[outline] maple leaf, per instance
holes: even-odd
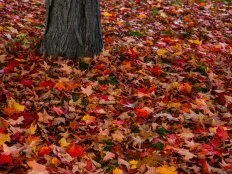
[[[111,135],[113,139],[114,140],[120,142],[122,142],[123,141],[125,137],[122,131],[118,130],[117,130]]]
[[[229,137],[227,132],[224,128],[220,126],[220,128],[219,126],[216,130],[216,135],[223,141],[228,139]]]
[[[15,67],[16,67],[20,64],[19,63],[18,61],[12,61],[8,63],[7,66],[3,69],[4,71],[4,73],[9,73],[14,71]]]
[[[123,174],[123,171],[121,169],[117,168],[116,167],[113,171],[113,174]]]
[[[71,66],[69,66],[66,64],[63,63],[60,65],[64,66],[58,70],[65,72],[67,74],[69,74],[73,71]]]
[[[33,80],[27,79],[22,79],[20,83],[25,86],[27,87],[31,87],[33,84]]]
[[[54,81],[53,83],[51,80],[45,80],[41,82],[40,82],[38,86],[40,88],[46,88],[46,87],[50,89],[52,89],[54,85]]]
[[[104,155],[103,161],[106,161],[111,160],[115,158],[115,154],[110,152],[106,152],[105,157]]]
[[[139,108],[135,110],[137,116],[142,118],[146,118],[149,117],[150,114],[153,110],[147,107],[143,107],[145,108],[140,108],[142,109]]]
[[[155,169],[155,171],[159,174],[178,174],[175,167],[174,166],[170,166],[170,167],[166,165],[162,165],[164,166],[161,166]]]
[[[162,73],[161,66],[159,65],[155,65],[154,67],[150,68],[150,70],[153,76],[158,76],[159,77]]]
[[[208,163],[207,160],[203,159],[205,160],[202,160],[202,167],[205,174],[210,174],[211,172],[211,167]]]
[[[202,40],[197,39],[195,40],[188,40],[189,42],[197,45],[202,45]]]
[[[46,166],[44,165],[42,165],[33,160],[34,161],[28,161],[27,163],[30,168],[33,168],[27,172],[29,173],[27,174],[49,174],[49,172],[50,171],[46,170]]]
[[[71,146],[66,150],[69,155],[73,157],[80,157],[84,155],[85,153],[85,148],[82,147],[82,146],[74,144],[74,145]]]
[[[31,124],[30,128],[29,129],[28,128],[26,132],[31,135],[35,134],[35,133],[37,129],[37,124]]]
[[[102,15],[106,17],[112,17],[113,15],[112,14],[108,12],[104,12]]]
[[[189,93],[191,93],[192,87],[189,83],[180,83],[178,87],[178,90],[182,92]]]
[[[131,169],[136,169],[138,164],[138,161],[134,160],[130,160],[132,161],[129,161],[130,166],[131,164]]]
[[[184,156],[184,160],[187,161],[188,161],[194,157],[196,157],[196,155],[195,155],[188,150],[186,149],[178,148],[174,148],[179,154]]]
[[[88,114],[86,115],[81,119],[84,121],[88,124],[93,123],[97,120],[96,119],[94,116],[91,116]]]
[[[65,84],[64,82],[58,82],[60,83],[56,83],[54,86],[54,88],[56,88],[61,91],[66,89]]]
[[[56,112],[56,114],[61,115],[65,114],[64,113],[64,111],[59,107],[55,107],[55,106],[51,109],[54,109],[52,110]]]
[[[60,164],[60,160],[56,157],[54,157],[51,159],[51,163],[56,166],[58,166]]]
[[[4,113],[8,115],[9,116],[14,115],[12,114],[16,113],[16,109],[15,108],[11,108],[7,107],[9,108],[4,108]]]
[[[179,102],[169,102],[167,106],[169,108],[180,108],[181,107],[181,103]]]
[[[3,144],[3,153],[4,155],[8,155],[17,156],[19,151],[21,151],[19,150],[21,149],[16,146],[12,146],[10,147],[5,144]]]
[[[162,56],[166,54],[167,52],[167,50],[163,49],[159,49],[158,51],[157,49],[157,54],[158,56]]]
[[[59,140],[59,145],[60,143],[61,147],[67,147],[71,144],[69,143],[68,143],[64,137]]]
[[[125,165],[128,170],[130,169],[130,165],[129,162],[126,161],[120,158],[118,158],[118,164],[123,165]]]
[[[2,154],[1,156],[0,154],[0,165],[4,165],[7,164],[12,165],[13,163],[11,155]]]
[[[44,146],[40,148],[38,154],[42,156],[45,155],[49,155],[51,151],[51,148],[48,146]]]
[[[6,142],[11,142],[10,134],[4,134],[0,133],[0,147]]]
[[[81,87],[82,93],[87,94],[85,95],[90,96],[94,91],[93,92],[92,87],[90,84],[89,86],[85,87],[87,88]]]
[[[18,103],[12,98],[6,102],[8,102],[8,106],[10,109],[11,107],[13,111],[14,108],[15,112],[23,112],[25,110],[25,106]]]

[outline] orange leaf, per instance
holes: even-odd
[[[179,91],[187,93],[191,93],[192,88],[191,84],[187,83],[180,83],[178,89]]]
[[[4,108],[4,113],[5,113],[9,116],[14,115],[12,114],[16,113],[16,109],[11,107],[12,108]]]
[[[148,117],[150,113],[149,114],[148,110],[142,109],[136,109],[136,113],[138,117],[142,117],[147,118]]]
[[[132,66],[131,65],[131,61],[124,61],[123,63],[123,67],[128,70],[130,70]]]
[[[75,157],[79,157],[84,155],[85,153],[85,148],[84,148],[79,145],[73,144],[75,145],[73,145],[67,149],[67,153],[71,154],[70,155],[70,156]]]
[[[56,83],[54,87],[55,88],[56,88],[61,91],[64,90],[65,90],[65,86],[63,82],[58,82],[60,83]]]
[[[51,152],[51,148],[48,146],[44,146],[42,147],[41,147],[38,154],[42,156],[43,155],[47,155]]]

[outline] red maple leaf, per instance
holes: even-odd
[[[4,72],[7,73],[13,72],[15,67],[19,65],[19,62],[17,61],[11,61],[11,63],[10,61],[4,69]]]
[[[38,87],[46,88],[47,86],[49,89],[53,88],[53,87],[55,83],[50,80],[46,80],[44,81],[39,83]]]
[[[91,160],[88,160],[86,166],[85,165],[86,170],[91,171],[93,169],[93,165]]]
[[[150,70],[153,76],[158,76],[159,77],[162,73],[162,71],[160,65],[156,65],[152,68],[150,68]]]
[[[23,79],[21,80],[21,84],[22,84],[27,87],[31,87],[33,83],[33,80],[27,79]]]
[[[222,126],[218,127],[216,131],[216,135],[223,141],[228,139],[228,134],[226,130],[222,127],[220,127]]]
[[[8,164],[12,165],[12,157],[10,155],[6,155],[2,154],[4,155],[0,155],[0,165]]]
[[[85,153],[85,148],[82,147],[82,146],[74,144],[75,145],[70,146],[67,150],[67,153],[71,154],[70,155],[70,156],[75,157],[79,157],[84,155]]]

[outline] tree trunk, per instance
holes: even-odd
[[[58,56],[71,57],[91,57],[100,53],[103,47],[102,34],[101,28],[100,13],[99,3],[98,0],[46,0],[46,26],[44,39],[42,45],[41,50],[44,55]]]

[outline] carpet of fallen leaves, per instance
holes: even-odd
[[[77,61],[63,58],[44,58],[37,51],[44,32],[45,9],[43,4],[38,0],[0,0],[0,134],[0,173],[23,174],[21,173],[37,174],[60,173],[64,174],[83,173],[99,173],[127,174],[141,173],[148,174],[207,173],[228,174],[232,172],[232,121],[231,117],[232,99],[232,78],[231,73],[232,61],[232,8],[230,0],[158,0],[101,0],[101,7],[105,49],[101,55],[94,58],[84,58]]]

